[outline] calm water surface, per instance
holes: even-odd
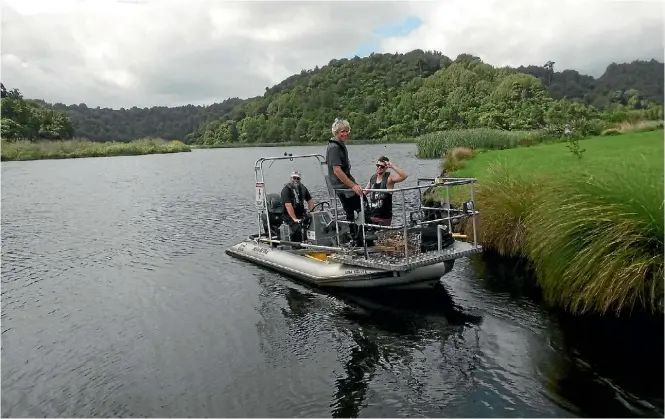
[[[660,364],[640,368],[621,351],[616,357],[592,355],[598,351],[575,319],[565,324],[504,283],[520,273],[495,261],[462,259],[444,279],[446,292],[420,297],[398,301],[320,292],[293,282],[283,276],[228,257],[222,250],[255,230],[253,161],[260,156],[290,153],[325,153],[324,147],[198,150],[184,154],[29,162],[2,163],[2,416],[195,416],[327,417],[416,416],[540,416],[663,416],[662,373],[659,387],[638,376],[662,367],[662,331],[660,337]],[[356,178],[368,179],[377,156],[384,153],[413,176],[405,184],[415,183],[415,177],[437,175],[437,161],[417,161],[414,145],[350,146]],[[325,189],[314,165],[285,163],[272,166],[268,186],[277,193],[294,167],[303,172],[305,184],[320,198]],[[616,335],[607,346],[621,346]]]

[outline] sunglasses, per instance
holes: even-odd
[[[302,178],[298,177],[292,177],[293,180],[299,180]]]
[[[387,166],[380,164],[376,164],[376,167],[379,168],[384,168]]]

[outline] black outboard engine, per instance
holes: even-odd
[[[426,252],[438,249],[438,226],[441,225],[445,228],[441,231],[442,239],[442,247],[445,248],[453,244],[455,240],[447,224],[439,224],[419,225],[414,227],[408,228],[408,233],[421,233],[421,251]]]
[[[284,208],[281,201],[281,195],[274,193],[266,194],[267,210],[267,217],[264,213],[262,217],[264,232],[268,236],[268,225],[267,218],[270,221],[270,228],[273,238],[279,238],[279,228],[283,221]]]

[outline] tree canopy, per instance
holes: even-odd
[[[533,129],[578,118],[626,119],[629,113],[639,112],[643,118],[662,119],[663,91],[663,63],[653,60],[610,65],[599,79],[571,70],[555,71],[556,63],[550,60],[542,66],[494,67],[469,54],[461,54],[453,60],[437,51],[415,50],[405,54],[372,54],[368,57],[333,60],[326,66],[304,70],[267,89],[262,96],[246,99],[232,98],[207,106],[186,106],[119,109],[91,108],[85,105],[49,104],[41,100],[23,101],[34,110],[28,112],[13,102],[6,107],[14,113],[5,113],[5,101],[19,92],[8,93],[3,89],[3,118],[8,118],[20,125],[20,129],[3,119],[3,133],[18,133],[33,138],[41,132],[57,132],[63,139],[73,128],[75,136],[97,141],[127,141],[146,136],[183,140],[188,143],[211,144],[235,142],[254,143],[323,141],[330,137],[330,124],[336,117],[350,120],[354,139],[387,140],[417,136],[425,133],[449,129],[486,127],[513,130]]]
[[[1,113],[2,117],[0,121],[1,135],[2,139],[12,140],[17,138],[32,140],[40,138],[55,139],[68,139],[73,136],[74,130],[71,121],[64,113],[42,106],[37,100],[24,99],[18,89],[7,90],[2,83],[1,88]]]

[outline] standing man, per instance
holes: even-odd
[[[313,200],[305,185],[301,183],[301,176],[300,172],[295,171],[290,174],[290,182],[285,184],[281,192],[281,199],[286,211],[284,215],[285,221],[289,226],[291,230],[291,241],[303,242],[301,219],[306,215],[305,211],[304,202],[307,202],[309,211],[313,210],[314,204]]]
[[[357,184],[354,178],[351,174],[351,164],[346,146],[350,131],[350,126],[349,122],[345,120],[335,119],[332,125],[332,130],[333,138],[329,139],[326,155],[326,160],[328,168],[328,176],[332,186],[335,189],[346,189],[342,191],[336,191],[346,215],[346,220],[350,222],[349,226],[352,237],[356,238],[356,245],[358,241],[358,227],[354,222],[356,212],[361,212],[361,204],[360,199],[364,196],[363,191],[361,186]]]

